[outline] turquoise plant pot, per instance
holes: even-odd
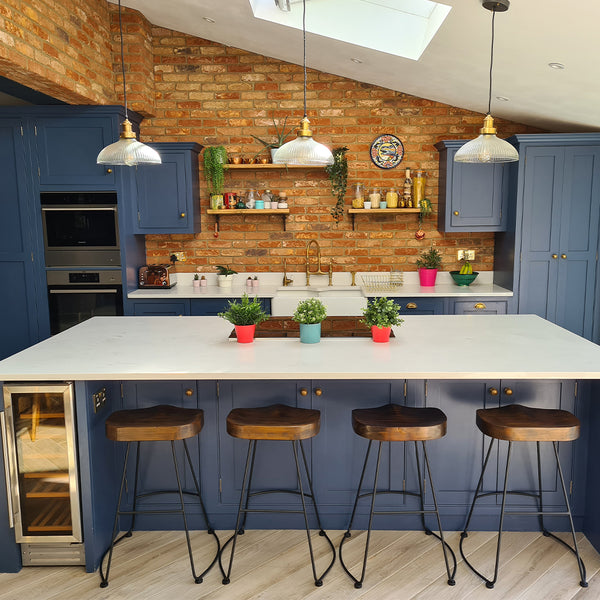
[[[305,343],[311,344],[320,342],[321,334],[321,323],[311,324],[304,324],[300,323],[300,342]]]

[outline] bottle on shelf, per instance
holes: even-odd
[[[256,194],[254,190],[250,189],[246,197],[246,208],[249,209],[254,209],[256,205]]]
[[[405,173],[405,179],[403,191],[403,199],[405,208],[413,208],[413,182],[411,178],[410,168],[406,168]]]
[[[413,180],[413,203],[415,208],[420,208],[421,204],[421,200],[425,199],[425,193],[426,175],[424,171],[418,170]]]

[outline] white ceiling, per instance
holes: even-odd
[[[597,31],[600,20],[600,3],[596,0],[512,0],[509,11],[496,14],[496,27],[492,116],[560,132],[600,130],[600,36]],[[408,59],[354,45],[351,41],[340,41],[307,32],[307,67],[483,113],[487,110],[491,21],[491,13],[482,7],[479,0],[437,0],[453,8],[418,61]],[[249,0],[122,0],[122,5],[139,10],[153,24],[296,64],[302,64],[302,33],[296,29],[254,18]],[[310,31],[311,6],[334,0],[310,0],[307,4],[307,30]],[[564,70],[552,69],[547,65],[552,62],[565,64]],[[395,32],[382,28],[380,37],[393,37]],[[302,5],[293,1],[292,11],[301,13]],[[353,63],[350,58],[362,59],[362,64]],[[507,97],[509,101],[498,101],[495,96]],[[207,22],[204,17],[214,19],[214,23]]]

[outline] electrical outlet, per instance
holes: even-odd
[[[457,260],[463,260],[465,257],[465,251],[463,250],[458,250],[457,253]]]
[[[475,250],[466,250],[465,253],[465,258],[470,261],[473,260],[475,260]]]
[[[97,413],[106,403],[107,398],[106,393],[106,388],[103,387],[92,395],[93,404],[94,408],[94,412]]]
[[[170,252],[170,255],[174,255],[180,263],[181,262],[186,262],[186,253],[182,251],[178,251],[180,252]]]

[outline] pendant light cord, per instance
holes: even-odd
[[[124,55],[123,31],[122,29],[121,6],[121,0],[119,0],[118,5],[119,28],[120,36],[120,47],[121,63],[123,79],[123,92],[125,112],[125,119],[128,119],[127,101],[126,86],[125,76]]]
[[[491,114],[492,83],[493,60],[494,56],[494,39],[495,25],[494,27],[496,10],[492,8],[491,43],[490,61],[489,78],[489,86],[488,105],[488,109],[487,114]]]
[[[303,33],[303,74],[304,80],[303,93],[304,115],[305,119],[307,116],[307,102],[306,93],[307,81],[306,58],[306,0],[303,0],[303,17],[302,21]]]

